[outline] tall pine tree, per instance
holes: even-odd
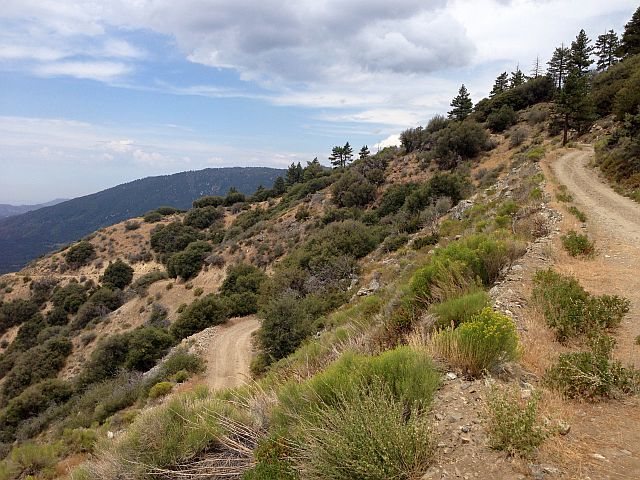
[[[606,70],[614,64],[618,62],[618,52],[620,45],[618,36],[614,30],[610,30],[604,34],[598,36],[595,46],[594,52],[598,58],[597,61],[597,70],[602,71]]]
[[[364,159],[369,157],[370,155],[370,151],[367,145],[365,145],[360,149],[359,154],[359,159]]]
[[[524,84],[526,80],[524,73],[523,73],[518,65],[516,70],[515,72],[511,72],[510,83],[510,88],[514,88]]]
[[[467,90],[464,83],[460,88],[457,96],[452,100],[451,104],[452,110],[448,112],[449,118],[454,120],[463,121],[472,111],[473,107],[473,103]]]
[[[634,13],[630,21],[625,25],[625,29],[621,39],[620,55],[626,57],[640,53],[640,7],[634,12]]]
[[[345,165],[344,158],[344,151],[343,147],[339,146],[335,146],[332,148],[332,152],[328,159],[333,166],[337,168],[341,168]]]
[[[571,45],[569,59],[569,69],[577,71],[581,75],[585,74],[594,62],[591,58],[594,48],[590,45],[591,41],[586,34],[586,32],[582,28]]]
[[[496,79],[493,87],[490,93],[490,97],[493,97],[506,91],[509,87],[508,76],[507,72],[502,72]]]
[[[537,56],[531,70],[531,78],[536,79],[542,76],[543,74],[543,68],[540,61],[540,57],[538,56]]]
[[[553,80],[556,87],[559,91],[562,87],[569,70],[568,64],[569,62],[570,50],[563,45],[555,49],[551,59],[548,63],[548,74]]]

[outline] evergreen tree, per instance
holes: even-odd
[[[640,53],[640,7],[637,8],[631,19],[625,26],[625,30],[622,36],[620,48],[620,56],[626,57]]]
[[[298,164],[292,163],[288,168],[285,178],[285,183],[288,185],[293,185],[297,183],[301,183],[303,180],[303,170],[301,165],[298,161]]]
[[[576,38],[571,45],[569,57],[569,68],[576,71],[581,75],[585,75],[589,68],[594,62],[591,58],[594,48],[590,45],[591,41],[588,37],[583,28],[576,37]]]
[[[277,196],[284,194],[286,191],[286,185],[284,179],[280,176],[278,176],[275,180],[272,189],[273,193]]]
[[[353,150],[348,141],[346,143],[343,148],[344,159],[344,163],[343,166],[345,166],[350,163],[353,159]]]
[[[344,146],[334,146],[332,150],[332,154],[328,157],[332,165],[337,168],[342,168],[352,161],[353,157],[353,150],[348,141]]]
[[[339,146],[335,146],[332,148],[332,152],[328,159],[333,166],[337,168],[344,166],[344,152],[343,147]]]
[[[448,112],[449,118],[454,120],[461,121],[465,119],[472,111],[473,107],[473,103],[467,90],[464,83],[459,90],[458,95],[452,100],[451,104],[452,110]]]
[[[509,88],[508,81],[508,76],[507,72],[502,72],[496,79],[493,87],[490,93],[490,97],[493,97],[504,92]]]
[[[316,156],[311,162],[307,162],[307,166],[304,168],[303,179],[305,182],[315,178],[320,177],[323,173],[323,168]]]
[[[599,35],[596,42],[594,51],[598,58],[597,63],[597,71],[603,71],[618,62],[618,58],[617,53],[620,47],[618,36],[613,30],[610,30],[603,35]]]
[[[370,150],[369,150],[367,145],[364,145],[359,152],[359,159],[364,159],[369,157],[370,155]]]
[[[536,79],[542,76],[543,74],[542,67],[539,56],[537,56],[531,71],[531,78]]]
[[[510,82],[510,88],[514,88],[524,84],[526,80],[526,78],[524,74],[520,69],[518,64],[516,71],[511,73]]]
[[[583,133],[594,118],[594,111],[593,104],[589,95],[589,80],[587,76],[580,73],[579,69],[574,69],[567,75],[562,89],[559,93],[556,99],[555,106],[556,111],[560,116],[562,121],[563,139],[563,146],[568,142],[568,132],[570,128],[576,128],[579,133]]]
[[[552,78],[557,89],[560,90],[563,85],[569,69],[568,66],[570,50],[563,45],[555,49],[551,59],[548,63],[548,75]]]

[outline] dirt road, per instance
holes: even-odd
[[[206,383],[213,389],[222,389],[240,385],[247,381],[250,374],[249,370],[252,350],[251,339],[251,334],[259,328],[260,322],[255,316],[236,318],[231,320],[226,324],[218,329],[206,352],[207,367],[206,372]]]
[[[595,294],[614,294],[628,298],[631,302],[631,310],[616,333],[617,346],[615,356],[625,364],[631,364],[640,367],[640,347],[635,342],[640,330],[640,204],[618,194],[602,181],[596,170],[588,166],[593,158],[593,148],[586,146],[563,155],[549,166],[560,184],[566,185],[573,198],[573,203],[587,215],[587,234],[595,240],[597,252],[595,259],[576,259],[568,256],[560,247],[555,269],[575,276],[587,290]],[[575,407],[580,411],[572,420],[572,446],[580,464],[580,478],[603,479],[623,479],[640,478],[640,402],[637,397],[630,397],[619,401],[611,401],[600,404],[585,404]],[[580,223],[567,212],[563,221],[563,230],[573,229],[581,230]],[[564,208],[560,205],[555,205],[559,210]]]

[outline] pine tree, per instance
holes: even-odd
[[[589,92],[589,80],[587,76],[580,73],[579,69],[574,69],[567,75],[562,89],[557,96],[555,104],[556,112],[562,117],[563,141],[564,146],[568,140],[568,132],[570,128],[576,128],[581,134],[585,131],[587,126],[591,124],[594,116],[593,104]]]
[[[344,166],[344,152],[343,147],[339,146],[335,146],[332,148],[332,152],[328,159],[334,167],[339,168]]]
[[[637,8],[631,19],[625,26],[625,29],[621,39],[620,52],[620,56],[626,57],[640,53],[640,7]]]
[[[369,150],[367,145],[365,145],[360,149],[359,154],[359,159],[364,159],[369,157],[370,155],[370,150]]]
[[[519,86],[525,83],[526,79],[526,78],[524,74],[520,69],[518,64],[516,71],[511,73],[510,82],[510,88],[514,88]]]
[[[473,103],[467,90],[464,83],[459,90],[458,94],[452,101],[450,106],[454,108],[448,113],[450,119],[454,119],[460,121],[464,120],[472,111],[473,107]]]
[[[323,174],[323,168],[316,156],[311,162],[307,162],[307,166],[304,168],[303,179],[305,182],[318,177]]]
[[[557,89],[560,90],[562,87],[569,70],[568,66],[570,50],[563,45],[555,49],[551,59],[548,63],[549,68],[547,74],[552,78]]]
[[[539,56],[537,56],[531,71],[531,78],[536,79],[542,76],[543,74],[542,67]]]
[[[297,167],[294,162],[289,166],[285,178],[285,183],[288,185],[293,185],[302,181],[302,168],[299,161]]]
[[[583,28],[576,37],[576,38],[571,45],[569,57],[569,68],[576,71],[581,75],[585,75],[589,68],[594,62],[591,58],[594,48],[590,45],[591,41],[588,37]]]
[[[603,71],[619,61],[617,54],[620,47],[618,36],[613,30],[610,30],[603,35],[599,35],[596,42],[594,51],[598,58],[597,63],[597,71]]]
[[[341,166],[345,166],[350,163],[353,159],[353,150],[348,141],[346,143],[343,148],[344,160],[344,164]]]
[[[508,76],[507,72],[502,72],[496,79],[493,87],[490,93],[490,97],[493,97],[504,92],[509,88],[508,81]]]
[[[280,176],[278,176],[275,180],[272,189],[275,195],[278,196],[284,194],[286,191],[286,185],[284,179]]]

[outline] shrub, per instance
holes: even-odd
[[[63,308],[67,312],[72,314],[77,312],[80,307],[87,299],[87,289],[78,283],[76,282],[70,282],[64,287],[55,289],[52,296],[52,302],[55,307]]]
[[[361,174],[357,172],[353,169],[349,169],[344,172],[338,181],[333,184],[332,190],[334,202],[340,207],[363,207],[370,203],[375,197],[376,187]]]
[[[376,383],[368,387],[361,387],[355,397],[341,402],[340,407],[331,407],[316,411],[301,426],[302,434],[294,456],[299,469],[306,478],[319,480],[329,478],[340,480],[350,480],[356,478],[375,480],[418,478],[428,467],[432,459],[433,445],[426,417],[415,408],[407,410],[406,404],[396,398],[382,385]]]
[[[409,239],[408,235],[404,234],[397,234],[395,235],[391,235],[386,238],[382,245],[382,249],[387,252],[393,252],[397,250],[403,246],[407,243]]]
[[[203,330],[206,328],[224,323],[228,317],[228,306],[226,302],[219,297],[210,294],[196,300],[183,311],[169,329],[176,339],[181,339]]]
[[[486,123],[487,127],[494,133],[500,133],[517,122],[517,115],[511,106],[507,105],[503,105],[500,109],[495,111],[488,115]]]
[[[151,248],[157,252],[166,254],[178,252],[183,250],[191,243],[199,239],[200,233],[195,229],[179,222],[174,222],[167,225],[157,225],[151,232],[150,240]]]
[[[576,207],[572,205],[569,209],[569,212],[573,214],[578,220],[584,223],[587,221],[587,217],[585,213],[581,211]]]
[[[136,221],[131,220],[126,222],[125,221],[124,228],[127,231],[131,231],[136,230],[140,228],[140,223]]]
[[[439,234],[436,233],[424,236],[415,238],[411,245],[414,250],[419,250],[427,246],[437,245],[439,241]]]
[[[492,371],[502,363],[515,360],[519,356],[518,337],[514,323],[510,318],[489,308],[485,308],[476,317],[454,329],[449,329],[436,334],[433,338],[433,346],[436,352],[458,367],[472,375],[477,376],[486,371]]]
[[[220,288],[221,295],[227,295],[243,293],[258,293],[262,284],[267,278],[264,272],[258,268],[249,264],[239,263],[228,268],[225,279]]]
[[[561,239],[563,246],[571,256],[575,257],[578,256],[592,256],[595,251],[594,243],[584,234],[579,234],[572,230],[567,234],[562,236]]]
[[[432,306],[431,310],[438,318],[438,325],[442,327],[450,326],[455,327],[470,320],[483,310],[484,308],[489,306],[489,297],[482,289],[478,291],[466,294],[460,297],[450,299],[446,301]]]
[[[224,216],[224,211],[212,206],[207,206],[209,207],[194,208],[187,213],[183,221],[184,224],[198,229],[204,229],[211,226]]]
[[[591,295],[583,289],[575,278],[559,274],[550,269],[545,271],[538,271],[534,277],[533,300],[542,310],[548,326],[554,330],[558,340],[563,341],[569,338],[601,331],[619,325],[630,308],[630,302],[626,299],[615,296],[604,295],[599,297]]]
[[[564,185],[559,185],[556,194],[556,199],[561,202],[569,203],[569,202],[573,201],[573,196],[568,192],[568,188]]]
[[[437,162],[440,168],[449,170],[455,167],[459,163],[459,159],[466,160],[471,159],[475,157],[487,148],[489,138],[485,129],[479,124],[472,120],[467,120],[463,122],[450,123],[446,128],[439,132],[435,150],[437,157]]]
[[[165,331],[156,327],[140,327],[126,334],[126,340],[128,349],[124,363],[125,368],[144,372],[154,366],[157,359],[162,357],[173,343],[172,337]]]
[[[120,307],[123,302],[123,293],[119,290],[113,290],[105,286],[103,286],[92,294],[87,301],[79,309],[75,319],[71,322],[71,327],[77,330],[85,327],[90,321],[104,316]]]
[[[149,286],[157,282],[168,278],[167,273],[159,270],[155,270],[141,276],[133,283],[132,288],[140,295],[145,294]]]
[[[376,211],[380,217],[383,217],[398,212],[403,206],[407,197],[415,190],[419,187],[415,184],[395,184],[390,186],[389,186],[382,196],[378,207]]]
[[[217,207],[224,205],[224,198],[220,196],[205,196],[198,199],[194,200],[192,204],[193,208]]]
[[[106,269],[102,278],[102,283],[111,287],[111,288],[122,289],[130,284],[133,278],[134,271],[132,267],[120,260],[115,261],[117,262],[111,263]]]
[[[143,216],[143,220],[147,223],[155,223],[160,221],[163,219],[163,215],[156,211],[152,211],[147,213]]]
[[[556,363],[545,372],[545,381],[550,387],[571,398],[597,399],[638,392],[640,385],[640,372],[632,368],[626,368],[619,362],[612,359],[612,353],[615,342],[613,338],[605,336],[594,336],[591,341],[591,350],[587,351],[562,354]]]
[[[173,389],[173,384],[170,382],[164,381],[166,382],[160,382],[154,385],[150,390],[148,394],[149,398],[154,399],[168,395]]]
[[[75,269],[87,264],[96,256],[95,248],[89,241],[83,240],[69,248],[64,254],[66,262],[70,268]]]
[[[2,478],[11,479],[20,479],[24,478],[29,479],[35,478],[42,479],[50,479],[56,476],[55,467],[62,453],[61,445],[57,443],[53,444],[38,444],[29,442],[13,447],[6,459],[1,464],[0,471],[9,472],[7,476]]]
[[[509,140],[510,142],[510,148],[515,148],[521,145],[527,140],[529,133],[528,129],[525,127],[516,127],[510,134]]]
[[[167,262],[167,270],[170,277],[173,278],[180,277],[187,280],[197,276],[201,269],[205,258],[213,248],[208,242],[202,241],[196,241],[189,244],[185,250],[171,255]]]
[[[204,362],[199,356],[190,353],[183,348],[176,348],[160,365],[159,371],[160,371],[159,378],[166,379],[181,372],[187,372],[191,374],[196,374],[204,371]]]
[[[272,360],[277,360],[285,357],[292,353],[311,332],[311,318],[305,310],[302,302],[291,294],[273,298],[263,307],[261,313],[263,320],[259,335],[261,347]]]
[[[538,412],[539,395],[534,395],[527,400],[521,399],[519,390],[513,389],[501,390],[494,388],[489,396],[487,404],[488,431],[490,446],[495,449],[506,451],[510,455],[518,454],[526,457],[531,455],[544,441],[548,433],[541,423]]]
[[[30,300],[18,299],[5,303],[0,303],[0,333],[3,333],[10,328],[28,321],[30,319],[37,313],[39,309],[38,305]]]

